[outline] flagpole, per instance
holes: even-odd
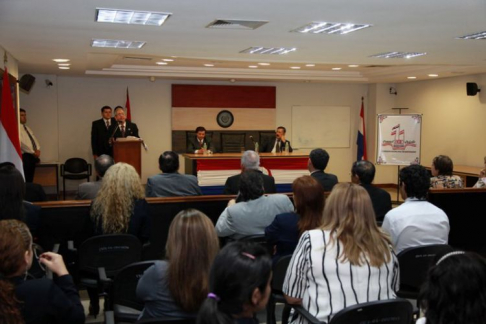
[[[400,188],[400,167],[398,164],[397,169],[397,197],[396,201],[397,203],[399,202]],[[406,110],[410,108],[392,108],[392,110],[398,110],[400,115],[402,114],[402,110]],[[400,131],[400,127],[399,125],[398,131]],[[398,138],[400,138],[399,135]]]

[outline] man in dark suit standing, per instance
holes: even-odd
[[[214,152],[214,147],[210,138],[206,137],[206,130],[203,126],[198,126],[195,131],[197,136],[188,139],[187,153],[199,154],[210,153]]]
[[[288,152],[292,152],[293,150],[290,144],[290,141],[286,140],[285,136],[286,132],[286,128],[282,126],[279,126],[276,131],[276,137],[275,141],[267,141],[266,143],[262,143],[262,147],[261,152],[274,153],[285,152],[285,148],[287,145]]]
[[[116,124],[115,118],[112,117],[112,108],[109,106],[103,106],[101,109],[101,114],[102,118],[98,120],[92,122],[91,139],[92,151],[94,159],[104,154],[112,156],[112,148],[109,143],[109,139],[110,135],[109,130],[111,126]]]
[[[311,151],[310,155],[309,153],[308,168],[313,178],[314,178],[321,184],[325,191],[331,191],[334,185],[338,183],[338,179],[336,175],[325,173],[324,171],[328,164],[330,157],[328,153],[323,149],[318,148]]]
[[[371,199],[374,211],[375,211],[377,221],[383,222],[386,213],[392,209],[391,197],[388,192],[380,188],[376,187],[371,184],[374,179],[375,173],[375,166],[371,162],[367,161],[357,161],[353,163],[351,171],[351,179],[353,183],[360,184],[368,193]]]
[[[242,173],[248,170],[254,170],[263,179],[264,193],[276,193],[275,179],[272,177],[264,174],[259,170],[260,160],[259,155],[255,151],[249,150],[243,153],[241,160],[241,165]],[[241,174],[240,174],[229,177],[226,181],[224,190],[224,194],[238,194],[240,182]]]
[[[139,137],[139,134],[137,125],[126,119],[125,110],[120,106],[115,107],[115,116],[116,124],[112,125],[110,129],[110,137],[113,137],[115,139],[120,137],[125,138],[129,136]]]

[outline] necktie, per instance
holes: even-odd
[[[36,151],[37,149],[37,147],[35,141],[30,133],[27,128],[25,124],[23,126],[31,141],[33,150]]]
[[[121,131],[122,137],[125,137],[125,127],[123,124],[121,127]]]
[[[108,120],[106,120],[106,127],[108,130],[110,125]]]

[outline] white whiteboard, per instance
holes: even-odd
[[[346,148],[350,147],[350,126],[351,124],[350,107],[342,106],[292,106],[292,147],[299,148],[307,148],[311,149],[318,148]]]

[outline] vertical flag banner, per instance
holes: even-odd
[[[14,164],[19,171],[23,174],[22,155],[20,145],[18,122],[16,117],[16,113],[14,109],[7,68],[5,68],[3,77],[2,94],[0,110],[0,162],[10,162]]]
[[[360,111],[360,118],[356,145],[357,143],[357,159],[358,161],[363,160],[367,160],[366,136],[365,129],[364,112],[364,108],[363,97],[362,99],[362,103]]]
[[[418,114],[402,115],[392,115],[382,114],[378,115],[377,164],[390,165],[401,165],[420,164],[420,159],[421,136],[422,116]]]
[[[126,106],[125,104],[126,110],[126,116],[128,121],[131,121],[131,114],[130,103],[128,87],[127,86],[126,99]]]

